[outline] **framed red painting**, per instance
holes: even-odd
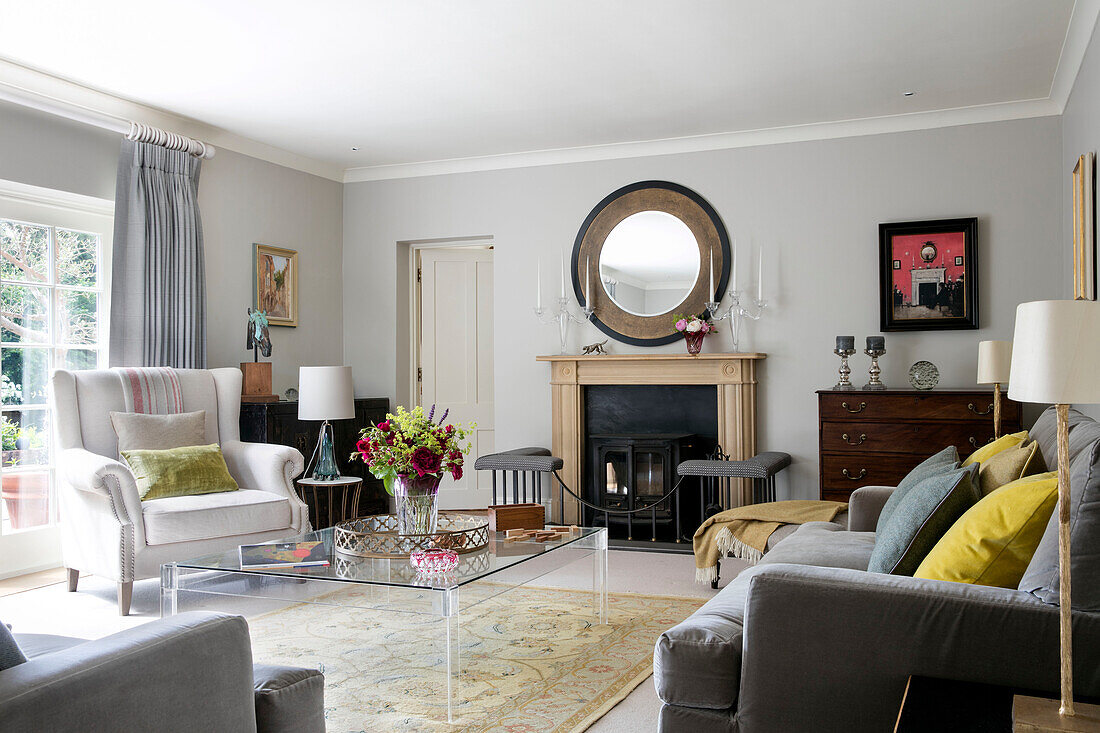
[[[978,329],[977,218],[966,218],[880,224],[880,327],[882,331]]]

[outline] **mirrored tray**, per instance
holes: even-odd
[[[471,553],[487,546],[489,539],[489,525],[487,516],[440,512],[436,533],[403,535],[397,533],[397,516],[392,514],[364,516],[336,524],[333,529],[335,552],[356,557],[395,558],[406,558],[415,550],[436,548],[449,549],[460,554]]]

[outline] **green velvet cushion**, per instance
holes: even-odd
[[[170,497],[236,491],[239,487],[229,472],[219,445],[212,444],[204,446],[191,446],[161,450],[132,450],[122,451],[122,455],[134,473],[141,501]]]
[[[980,499],[978,480],[978,463],[928,477],[910,489],[898,504],[882,529],[876,533],[875,544],[868,566],[868,571],[899,575],[913,575],[925,557],[953,524]]]
[[[908,475],[902,479],[881,510],[876,527],[876,533],[881,532],[890,517],[910,490],[928,477],[953,470],[958,467],[960,459],[957,448],[953,444],[933,455],[912,469]]]

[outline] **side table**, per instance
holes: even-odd
[[[313,531],[315,531],[355,517],[348,516],[349,497],[353,514],[357,512],[363,481],[360,477],[343,476],[333,480],[320,480],[309,478],[296,479],[295,484],[299,497],[310,509]],[[321,507],[317,497],[321,489],[325,489],[327,493],[327,524],[321,525]],[[336,501],[335,493],[338,488],[341,493],[339,514],[335,511]],[[312,501],[305,495],[312,490]]]

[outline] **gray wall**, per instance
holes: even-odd
[[[296,384],[298,365],[342,363],[341,265],[342,184],[224,150],[204,163],[199,188],[206,246],[209,319],[208,353],[210,366],[230,366],[251,358],[244,349],[245,311],[251,301],[251,246],[254,241],[299,250],[300,319],[298,328],[272,328],[275,391],[280,392]],[[0,103],[0,178],[113,200],[119,147],[119,135],[10,104]]]
[[[497,447],[550,444],[549,370],[533,357],[556,351],[556,329],[538,324],[532,312],[536,257],[542,257],[545,295],[555,294],[558,251],[571,245],[580,224],[595,203],[621,185],[644,179],[667,179],[695,189],[717,209],[731,233],[746,246],[750,238],[768,248],[770,309],[763,321],[750,325],[747,349],[769,354],[761,373],[760,449],[790,451],[796,460],[780,495],[804,499],[817,496],[817,419],[815,391],[835,383],[837,360],[831,351],[835,334],[853,334],[859,339],[878,332],[877,223],[978,215],[981,330],[888,335],[883,378],[891,386],[907,386],[907,368],[917,359],[928,359],[940,366],[942,387],[973,387],[977,341],[1012,338],[1015,305],[1023,301],[1061,296],[1063,289],[1061,121],[1052,117],[934,130],[667,156],[350,184],[344,189],[344,269],[345,359],[354,369],[358,392],[407,401],[398,391],[398,370],[407,368],[397,337],[407,305],[396,293],[398,241],[492,235],[495,243],[496,413]],[[589,325],[573,330],[571,351],[604,337]],[[703,347],[710,352],[730,349],[726,330]],[[867,358],[853,358],[856,382],[866,381]],[[625,353],[640,349],[612,342],[612,352]],[[673,353],[684,350],[679,343],[662,348]]]
[[[1100,41],[1094,32],[1062,117],[1062,147],[1060,177],[1061,189],[1063,193],[1062,212],[1061,247],[1063,254],[1063,290],[1060,297],[1073,298],[1072,273],[1073,269],[1072,250],[1073,229],[1072,214],[1072,172],[1079,156],[1087,152],[1100,152]],[[1100,420],[1100,406],[1090,405],[1078,405],[1076,407]]]

